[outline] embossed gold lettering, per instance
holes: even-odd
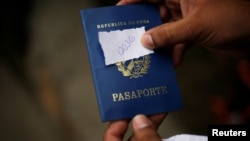
[[[132,100],[133,99],[137,98],[137,95],[134,90],[133,92],[132,90],[131,95]]]
[[[150,95],[149,90],[147,89],[143,89],[143,95],[147,97]]]
[[[125,95],[125,99],[128,100],[130,99],[130,93],[129,92],[125,92],[124,95]]]
[[[120,26],[124,26],[128,24],[127,23],[122,21],[120,22],[115,22],[109,23],[97,24],[96,28],[97,27],[99,29],[108,28]]]
[[[137,90],[138,97],[141,97],[142,93],[143,94],[142,90]]]
[[[161,87],[156,87],[141,89],[129,91],[114,93],[112,94],[113,102],[116,102],[129,100],[141,98],[147,98],[152,96],[156,96],[164,94],[167,94],[167,87],[165,86],[159,86]]]
[[[136,23],[139,24],[149,24],[149,20],[137,20]]]
[[[106,23],[101,23],[96,25],[97,29],[100,29],[109,28],[121,26],[132,25],[138,24],[136,25],[142,25],[149,24],[150,22],[150,20],[146,19],[139,19],[141,20],[129,21],[121,21]]]
[[[156,95],[155,90],[155,88],[149,88],[151,97],[152,95]],[[157,87],[156,86],[156,88],[157,88]]]
[[[118,101],[124,101],[125,100],[122,93],[119,93]]]
[[[116,100],[117,102],[118,94],[117,93],[113,93],[112,95],[114,103]]]

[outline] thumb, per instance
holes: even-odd
[[[160,47],[172,46],[178,44],[184,44],[189,42],[193,42],[192,40],[196,38],[199,33],[199,26],[195,26],[198,24],[191,19],[193,18],[186,18],[178,21],[166,23],[151,29],[144,33],[144,34],[141,39],[142,44],[146,47],[150,49],[154,49]]]
[[[161,137],[160,136],[157,132],[156,129],[153,124],[146,116],[142,115],[138,115],[134,117],[133,122],[134,137],[135,140],[138,141],[161,141]]]

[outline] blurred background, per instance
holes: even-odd
[[[23,1],[13,0],[1,0],[0,9],[0,96],[0,140],[3,141],[70,141],[100,141],[107,124],[100,121],[96,98],[95,95],[82,28],[79,10],[86,8],[113,5],[118,1],[114,0],[106,1],[96,0],[27,0]],[[183,110],[170,113],[158,130],[163,138],[184,133],[202,135],[207,135],[207,124],[230,124],[249,123],[250,107],[249,102],[250,98],[250,77],[249,72],[250,68],[249,61],[245,60],[234,60],[208,51],[199,47],[193,47],[186,54],[183,64],[175,70],[179,83],[183,98],[184,106]],[[126,135],[130,135],[131,131]]]

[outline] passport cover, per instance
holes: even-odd
[[[147,4],[135,4],[133,5],[111,6],[85,9],[81,9],[80,12],[88,53],[98,104],[101,120],[103,122],[125,119],[129,119],[138,114],[150,115],[178,110],[182,108],[182,100],[175,72],[169,53],[165,49],[157,50],[152,54],[140,57],[140,58],[130,60],[106,66],[104,56],[98,37],[98,32],[103,31],[121,30],[140,27],[144,26],[146,30],[161,24],[161,20],[158,8]]]

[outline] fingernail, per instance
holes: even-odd
[[[144,128],[150,125],[150,121],[146,116],[142,115],[138,115],[134,117],[133,122],[134,127],[138,129]]]
[[[152,39],[151,35],[147,34],[144,34],[141,39],[142,44],[143,44],[146,48],[153,49],[155,46]]]

